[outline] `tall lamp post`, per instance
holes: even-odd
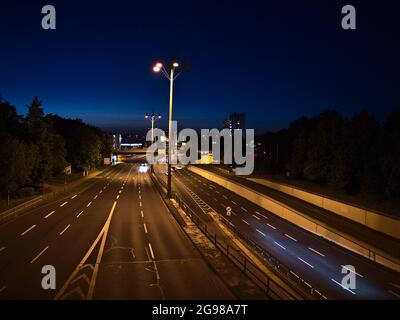
[[[145,118],[150,120],[152,125],[151,130],[151,143],[154,143],[154,125],[155,119],[161,119],[161,114],[157,114],[157,116],[153,111],[151,115],[150,116],[147,112],[145,115]]]
[[[172,197],[172,190],[171,167],[171,149],[170,144],[172,140],[172,133],[171,131],[172,127],[173,93],[173,87],[174,81],[179,75],[179,73],[175,75],[175,71],[179,66],[179,62],[173,62],[166,70],[162,63],[158,62],[153,66],[153,71],[157,73],[161,71],[166,77],[170,82],[170,87],[169,110],[169,119],[168,142],[168,174],[167,193],[167,197],[170,198]]]

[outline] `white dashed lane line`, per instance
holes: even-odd
[[[74,196],[70,198],[73,199],[77,197],[77,195],[74,195]]]
[[[32,225],[32,226],[20,234],[22,236],[23,236],[36,227],[36,225]]]
[[[274,242],[275,244],[285,250],[286,250],[286,247],[285,247],[279,243],[275,241]]]
[[[30,261],[31,264],[35,262],[49,247],[48,245],[47,247],[46,247],[36,256]]]
[[[265,233],[264,233],[261,231],[257,229],[256,230],[257,232],[261,234],[261,235],[265,237],[266,236]]]
[[[68,225],[61,231],[59,235],[62,235],[71,225],[70,224]]]
[[[253,214],[252,216],[258,220],[260,220],[260,218],[256,215]]]
[[[60,207],[66,206],[65,205],[69,203],[67,201],[60,205]]]
[[[151,243],[149,243],[149,247],[151,256],[154,261],[155,258],[154,253],[152,248]]]
[[[89,207],[92,203],[93,202],[89,202],[86,207]]]
[[[296,257],[305,264],[312,268],[313,268],[315,267],[301,258],[299,257]]]
[[[297,240],[291,236],[287,234],[285,234],[285,236],[294,241],[297,242]]]
[[[228,197],[224,195],[222,196],[226,199],[228,199]]]
[[[255,211],[256,214],[266,219],[268,219],[268,217],[264,215],[257,211]]]
[[[96,200],[98,196],[97,194],[93,199]]]
[[[348,291],[354,295],[357,294],[348,288],[344,286],[340,283],[334,279],[331,279],[331,281],[332,281],[341,287],[345,290]]]
[[[144,230],[146,234],[148,233],[147,228],[145,223],[142,225],[144,226]]]
[[[0,247],[0,252],[4,251],[6,248],[7,247],[2,246],[4,247]]]
[[[246,208],[242,207],[241,208],[242,210],[246,212],[248,212],[248,210]]]
[[[325,255],[316,250],[311,247],[308,248],[308,249],[319,255],[323,257],[325,257]]]
[[[82,215],[83,211],[81,211],[76,217],[78,218]]]
[[[271,228],[275,230],[278,229],[276,227],[268,223],[266,224]]]
[[[249,222],[245,221],[247,220],[241,219],[242,221],[248,225],[250,225]]]
[[[118,200],[120,196],[121,195],[117,195],[116,199]]]
[[[46,219],[50,217],[54,212],[55,214],[55,211],[52,211],[44,217]]]
[[[355,274],[362,278],[363,278],[363,275],[360,274],[349,268],[344,265],[341,265],[341,267],[349,271],[350,272]]]

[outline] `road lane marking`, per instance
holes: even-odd
[[[141,214],[142,218],[144,218],[144,214],[143,210],[141,210]]]
[[[59,235],[62,235],[71,225],[70,224],[68,225],[61,231]]]
[[[139,199],[141,199],[141,195],[139,195]]]
[[[89,202],[86,207],[89,207],[92,203],[93,202]]]
[[[311,247],[308,248],[308,249],[319,255],[323,257],[325,257],[325,255],[316,250]]]
[[[52,214],[56,212],[54,211],[52,211],[44,217],[46,219],[52,215]]]
[[[297,239],[296,239],[291,236],[287,234],[285,234],[285,236],[294,241],[297,242]]]
[[[119,193],[120,195],[122,191],[120,189]]]
[[[261,234],[261,235],[265,237],[266,236],[265,233],[264,233],[261,231],[257,229],[256,230],[257,232]]]
[[[100,190],[99,193],[100,194],[104,191],[102,190]]]
[[[36,223],[35,225],[33,225],[22,233],[19,235],[23,236],[28,233],[28,232],[36,227]]]
[[[1,289],[0,287],[0,293],[6,289],[6,288],[5,284]]]
[[[95,199],[93,200],[97,199],[98,195],[96,195],[93,199]]]
[[[228,199],[228,197],[224,195],[222,196],[226,199]]]
[[[258,220],[259,220],[261,219],[257,216],[253,214],[252,216]]]
[[[350,272],[355,274],[363,278],[363,275],[360,274],[348,268],[344,265],[341,265],[341,267],[349,271]]]
[[[340,286],[344,289],[350,292],[354,295],[357,294],[348,288],[344,286],[340,283],[334,279],[331,279],[332,281]]]
[[[232,200],[231,200],[232,203],[236,205],[238,204],[234,201]]]
[[[277,228],[274,226],[268,223],[266,224],[271,228],[276,230]]]
[[[30,264],[34,263],[49,247],[50,246],[46,246],[35,258],[30,261]]]
[[[69,203],[67,201],[60,205],[60,207],[66,206],[65,205]]]
[[[391,283],[393,282],[389,283],[390,285],[396,288],[400,289],[400,285],[399,284]]]
[[[6,247],[2,246],[4,247],[0,247],[0,252],[6,249]]]
[[[241,219],[242,221],[248,225],[250,225],[249,222],[245,221],[247,220]]]
[[[140,200],[139,205],[142,206],[142,202]]]
[[[81,211],[76,217],[78,218],[82,215],[83,211]]]
[[[217,193],[219,194],[220,193],[217,189],[216,192]]]
[[[299,257],[296,257],[305,264],[312,268],[314,268],[314,266],[304,260]]]
[[[117,195],[116,200],[118,200],[120,196],[121,195]]]
[[[246,212],[248,212],[248,210],[246,208],[242,207],[241,208],[242,210]]]
[[[142,225],[144,225],[144,229],[146,234],[148,233],[147,228],[145,223]]]
[[[72,197],[70,198],[73,199],[77,197],[77,196],[77,194]]]
[[[216,202],[218,202],[218,198],[217,200],[214,196],[213,200]]]
[[[275,240],[274,242],[275,244],[285,250],[286,250],[286,247],[285,247],[277,242]]]
[[[255,213],[263,217],[263,218],[268,219],[268,217],[264,215],[257,211],[255,211]]]
[[[398,298],[400,298],[400,295],[396,293],[391,290],[388,291],[388,292]]]
[[[151,244],[152,243],[149,243],[149,247],[151,256],[153,260],[155,259],[153,250]]]

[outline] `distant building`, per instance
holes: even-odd
[[[245,123],[245,113],[231,113],[228,119],[224,121],[225,127],[225,128],[230,129],[240,129],[244,130],[246,128]]]

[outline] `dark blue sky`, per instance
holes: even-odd
[[[20,113],[26,113],[26,106],[35,94],[43,100],[45,111],[67,117],[77,117],[100,127],[138,128],[148,126],[142,115],[153,110],[167,116],[168,104],[168,83],[166,79],[152,73],[151,66],[158,57],[168,59],[176,55],[191,68],[177,79],[174,104],[174,116],[182,125],[196,127],[219,127],[230,112],[247,112],[247,126],[262,131],[284,127],[301,115],[314,115],[326,108],[336,109],[346,116],[365,107],[381,119],[400,106],[399,80],[400,70],[399,22],[396,1],[340,1],[336,0],[230,1],[213,0],[159,1],[80,1],[72,0],[64,1],[2,0],[0,6],[0,94],[15,105]],[[344,31],[341,27],[341,7],[346,4],[355,4],[357,11],[357,31]],[[57,31],[41,30],[41,6],[51,4],[57,8]]]

